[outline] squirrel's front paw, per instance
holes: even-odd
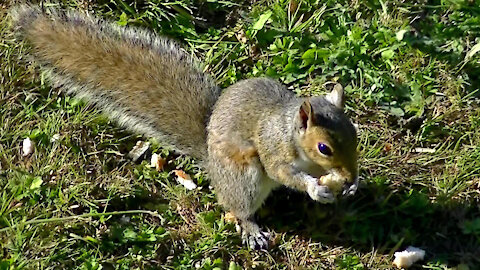
[[[321,203],[332,203],[335,201],[335,197],[331,190],[326,186],[322,185],[319,185],[316,181],[314,182],[310,182],[309,186],[308,184],[307,192],[312,199]]]

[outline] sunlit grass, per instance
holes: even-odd
[[[268,251],[252,251],[243,246],[234,225],[227,222],[205,175],[190,158],[174,155],[152,139],[151,152],[159,153],[168,160],[164,171],[158,172],[149,166],[149,159],[134,163],[127,155],[138,140],[149,140],[124,131],[95,109],[52,88],[41,72],[25,57],[28,48],[9,32],[6,9],[13,1],[0,5],[0,131],[0,268],[132,269],[139,268],[245,268],[390,269],[393,253],[412,244],[427,250],[426,260],[417,264],[417,268],[440,269],[478,269],[480,249],[480,161],[479,56],[473,52],[480,33],[480,10],[478,1],[434,1],[411,4],[401,1],[296,1],[292,0],[248,1],[96,1],[62,0],[61,7],[89,11],[120,24],[144,27],[177,40],[191,53],[204,61],[205,69],[224,87],[248,77],[269,76],[276,78],[300,95],[324,93],[323,83],[334,79],[343,84],[348,95],[347,112],[359,127],[359,147],[362,183],[356,196],[331,205],[318,205],[305,195],[285,189],[275,191],[258,214],[259,222],[272,232],[272,248]],[[191,175],[201,188],[188,192],[174,180],[172,169],[182,169]],[[22,157],[21,142],[28,137],[35,141],[35,152],[29,157]]]

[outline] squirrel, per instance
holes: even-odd
[[[99,107],[114,120],[131,131],[155,138],[182,154],[193,156],[206,171],[220,204],[234,215],[239,222],[243,242],[253,249],[264,249],[268,248],[269,234],[261,229],[254,219],[254,214],[274,188],[282,185],[307,193],[312,199],[321,203],[333,203],[337,198],[336,194],[318,179],[325,175],[334,175],[343,182],[342,196],[354,195],[358,187],[357,136],[355,128],[343,110],[345,99],[343,88],[338,84],[326,95],[302,98],[297,96],[276,80],[269,78],[257,78],[242,80],[223,90],[217,86],[213,79],[202,71],[198,62],[174,41],[139,28],[127,26],[123,27],[90,15],[72,11],[28,5],[22,5],[12,9],[13,27],[19,38],[30,44],[32,57],[47,73],[52,84]]]

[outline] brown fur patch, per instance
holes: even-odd
[[[258,153],[256,148],[252,145],[249,144],[245,145],[239,145],[235,143],[227,141],[218,141],[211,145],[216,153],[217,156],[225,157],[225,160],[233,164],[238,167],[245,167],[252,163],[254,159],[258,157]]]
[[[236,149],[232,149],[230,152],[230,159],[236,163],[241,166],[245,166],[250,164],[254,158],[258,156],[258,153],[256,149],[252,146],[251,147],[243,148],[237,147]]]

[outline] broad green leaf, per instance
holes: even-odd
[[[397,117],[401,117],[405,115],[404,111],[400,108],[394,107],[390,107],[389,110],[391,114],[397,116]]]
[[[123,26],[127,25],[128,21],[128,18],[126,13],[124,12],[120,15],[120,18],[117,22],[118,25]]]
[[[253,25],[253,29],[255,30],[259,30],[263,29],[263,28],[265,24],[271,16],[272,15],[272,11],[268,11],[266,12],[260,16],[256,23]]]
[[[228,270],[241,270],[242,268],[234,262],[232,262],[234,261],[230,262]]]
[[[399,31],[396,33],[396,39],[399,41],[403,40],[404,36],[404,34],[408,31],[404,29]]]
[[[472,47],[470,51],[466,54],[465,59],[465,61],[469,61],[476,53],[480,51],[480,43],[478,43]]]
[[[310,64],[318,60],[318,59],[322,59],[329,56],[330,52],[328,51],[330,50],[324,49],[313,48],[306,51],[305,52],[302,56],[302,59],[308,64]]]
[[[38,176],[33,179],[31,184],[30,187],[31,190],[38,189],[41,185],[43,182],[42,178],[39,176]]]
[[[382,58],[387,60],[393,58],[393,57],[395,53],[392,49],[390,49],[383,51],[381,54],[381,56]]]
[[[123,234],[124,238],[131,241],[136,240],[137,236],[137,233],[134,231],[130,229],[126,229]]]

